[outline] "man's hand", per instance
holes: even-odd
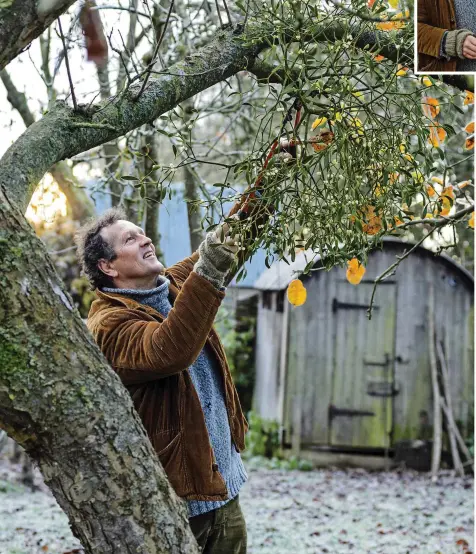
[[[238,244],[239,240],[239,236],[235,235],[233,238],[230,234],[230,225],[225,222],[216,227],[215,233],[217,240],[222,244],[230,251],[234,254],[236,254],[241,246]],[[239,219],[238,215],[234,215],[231,219]]]
[[[463,56],[468,59],[476,59],[476,36],[472,35],[468,35],[463,43]]]
[[[194,271],[208,280],[218,288],[220,289],[224,286],[226,277],[236,260],[236,256],[240,247],[238,243],[238,236],[231,238],[230,233],[231,227],[229,223],[223,222],[214,231],[210,231],[198,249],[199,253],[199,258],[194,267]],[[238,216],[233,216],[233,219],[238,219]]]

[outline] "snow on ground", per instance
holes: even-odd
[[[414,554],[451,554],[473,551],[473,479],[460,479],[443,474],[436,484],[432,484],[428,476],[411,472],[400,473],[390,472],[369,473],[362,470],[339,470],[333,469],[308,472],[267,470],[250,471],[250,479],[242,495],[242,503],[249,527],[249,554],[318,554],[323,553],[342,554],[350,552],[357,554]]]
[[[344,554],[350,552],[357,554],[467,554],[473,551],[473,478],[455,478],[448,471],[442,474],[437,483],[432,484],[427,475],[410,472],[383,472],[369,473],[363,470],[345,470],[329,469],[306,472],[262,469],[249,469],[250,478],[240,495],[242,507],[247,521],[249,554]],[[79,543],[72,535],[65,516],[37,473],[38,491],[32,492],[17,483],[20,467],[8,465],[3,460],[0,464],[0,554],[82,553]]]

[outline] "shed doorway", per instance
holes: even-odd
[[[371,321],[367,313],[373,288],[373,282],[362,282],[357,286],[351,286],[347,281],[336,283],[336,293],[332,303],[333,345],[334,350],[331,395],[328,418],[328,443],[333,446],[368,448],[390,448],[393,414],[393,398],[397,392],[395,386],[395,347],[397,288],[396,282],[386,281],[377,287]]]

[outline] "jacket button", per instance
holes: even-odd
[[[214,463],[213,465],[212,463],[212,470],[214,471],[218,471],[218,464]]]

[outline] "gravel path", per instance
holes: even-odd
[[[473,478],[454,478],[448,473],[442,474],[437,483],[432,484],[426,475],[405,472],[369,473],[362,470],[318,470],[307,472],[258,469],[249,469],[250,478],[240,496],[248,527],[249,554],[343,554],[350,552],[357,554],[460,554],[473,552]],[[14,482],[19,470],[0,465],[0,554],[82,553],[80,546],[69,530],[67,519],[37,475],[40,490],[32,493]]]

